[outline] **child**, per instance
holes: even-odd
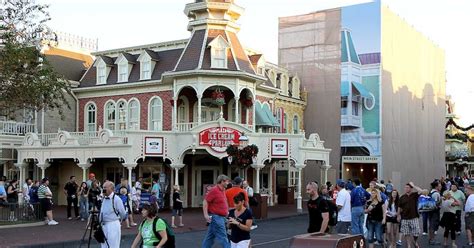
[[[140,199],[140,191],[142,190],[137,189],[135,185],[133,188],[132,186],[131,193],[132,205],[133,211],[131,212],[139,213]]]
[[[121,187],[119,191],[120,194],[118,195],[121,199],[123,203],[125,210],[127,213],[126,224],[127,228],[132,228],[130,227],[138,225],[133,221],[133,216],[129,202],[129,200],[128,191],[126,187]],[[131,222],[131,226],[130,225]]]
[[[175,225],[175,216],[178,215],[180,224],[178,225],[179,227],[183,227],[182,218],[183,207],[182,205],[183,201],[181,200],[180,199],[180,195],[179,191],[180,189],[178,185],[174,185],[173,188],[174,191],[173,196],[173,202],[172,221],[172,227],[174,228],[178,227]]]

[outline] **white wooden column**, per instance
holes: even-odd
[[[78,165],[82,170],[82,182],[86,182],[88,180],[87,175],[87,170],[93,165],[90,163],[82,163],[84,164],[78,163]]]
[[[38,167],[42,168],[41,169],[41,179],[46,177],[45,175],[45,171],[49,166],[50,168],[50,164],[49,161],[45,161],[45,163],[43,164],[38,164]]]
[[[132,188],[132,171],[137,165],[136,163],[132,163],[128,164],[129,163],[123,163],[123,165],[126,169],[127,167],[128,173],[128,181],[130,189]]]
[[[178,97],[173,97],[173,110],[172,115],[173,113],[172,121],[173,119],[173,125],[172,130],[177,130],[177,125],[178,121],[177,116],[177,103]]]
[[[257,165],[259,164],[251,164],[251,167],[255,169],[256,173],[256,178],[254,188],[254,192],[256,193],[260,193],[260,170],[266,166],[263,164]]]
[[[197,101],[198,106],[197,111],[198,112],[197,115],[198,120],[197,121],[198,125],[200,125],[202,121],[201,120],[201,115],[202,117],[201,113],[202,109],[201,103],[202,105],[202,95],[197,95],[198,103]],[[195,119],[194,122],[196,122]]]
[[[252,108],[253,106],[252,110],[253,108],[252,117],[252,123],[254,132],[258,131],[257,130],[256,125],[256,98],[254,98],[253,100],[253,104]]]
[[[295,166],[298,171],[298,177],[297,194],[297,212],[299,212],[299,213],[303,211],[302,206],[302,173],[301,175],[302,169],[307,165],[303,164],[296,164]]]
[[[325,184],[328,180],[327,179],[328,170],[333,166],[324,164],[322,165],[321,166],[321,170],[322,174],[321,172],[323,179],[322,177],[323,181],[322,182],[320,182]]]
[[[27,164],[25,163],[16,163],[13,165],[19,169],[19,181],[20,179],[18,186],[20,190],[19,192],[21,193],[20,197],[18,197],[19,203],[19,204],[23,203],[23,199],[22,195],[23,189],[23,182],[25,181],[26,177],[26,170]],[[7,165],[8,164],[3,165],[6,167]],[[5,173],[4,175],[6,175]]]
[[[170,166],[174,171],[175,176],[174,179],[174,185],[179,185],[179,169],[183,168],[186,165],[184,164],[171,164]]]
[[[235,103],[235,123],[237,123],[238,125],[240,117],[239,114],[239,97],[234,97]]]

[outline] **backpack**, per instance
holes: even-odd
[[[170,226],[165,219],[160,218],[156,217],[153,222],[152,227],[153,227],[152,230],[156,238],[160,240],[161,242],[161,236],[156,228],[157,223],[159,219],[163,220],[166,226],[166,231],[168,239],[162,247],[165,248],[175,248],[175,236],[174,232]],[[140,228],[141,230],[146,220],[143,220],[141,224],[140,223]],[[157,243],[152,244],[155,246],[159,244]]]
[[[28,193],[29,199],[30,202],[33,203],[37,203],[39,201],[38,194],[38,187],[31,187]]]
[[[436,200],[432,197],[432,193],[431,193],[427,196],[420,196],[418,200],[418,208],[419,212],[428,212],[436,210],[438,208]]]

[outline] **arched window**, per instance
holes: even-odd
[[[150,101],[149,108],[149,130],[158,131],[162,130],[162,101],[159,97],[155,97]]]
[[[94,103],[90,103],[86,106],[86,110],[85,117],[86,115],[85,126],[85,131],[88,132],[94,132],[97,130],[96,127],[96,106]]]
[[[126,102],[122,100],[117,103],[118,121],[118,130],[126,130],[127,126],[127,104]]]
[[[294,134],[298,134],[299,132],[299,123],[298,116],[295,115],[293,119],[293,132]]]
[[[283,133],[285,133],[289,132],[288,123],[288,117],[286,113],[284,113],[283,118],[284,128]]]
[[[139,123],[140,113],[139,104],[138,100],[134,99],[130,101],[128,105],[128,128],[132,130],[139,130],[140,128]]]
[[[115,103],[111,101],[106,104],[105,111],[105,119],[104,117],[105,122],[104,124],[105,128],[112,130],[115,130],[116,120],[116,110]]]

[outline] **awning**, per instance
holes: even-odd
[[[352,82],[352,85],[359,91],[360,95],[364,98],[370,98],[371,96],[369,91],[365,86],[361,84],[356,82]]]
[[[259,102],[256,102],[255,105],[255,110],[256,126],[272,126],[272,122],[268,119],[267,113],[264,110]]]
[[[280,124],[274,116],[272,112],[269,107],[269,105],[265,104],[263,104],[263,107],[262,107],[265,112],[267,116],[269,121],[270,121],[272,126],[279,127],[280,125]]]
[[[344,97],[344,96],[348,97],[350,93],[349,88],[350,90],[349,86],[349,82],[347,81],[342,81],[341,84],[341,96]]]

